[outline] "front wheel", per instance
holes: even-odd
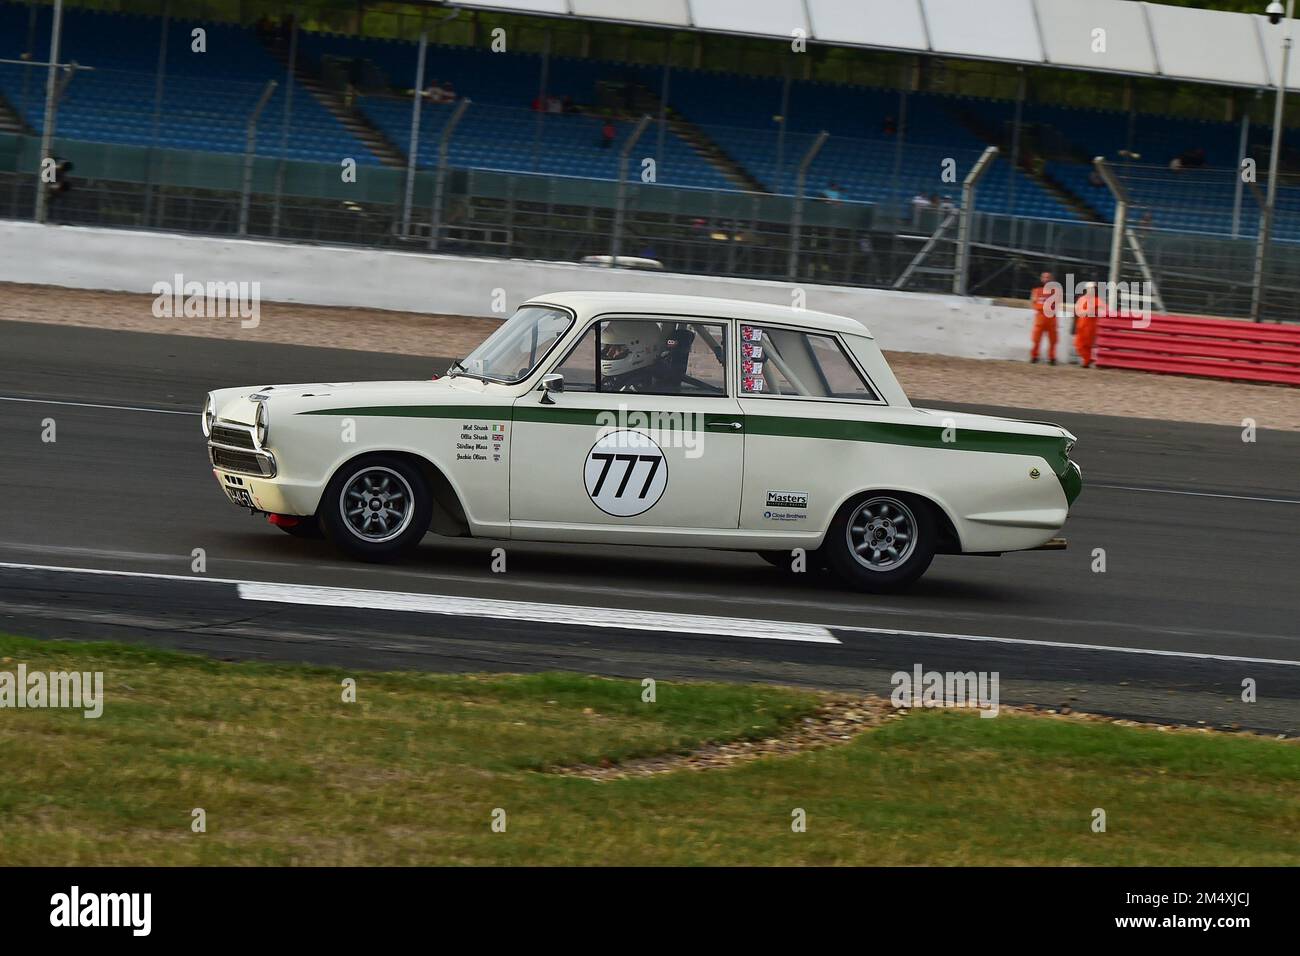
[[[924,574],[933,559],[937,543],[937,526],[932,504],[908,495],[890,494],[867,494],[841,508],[827,533],[823,548],[832,569],[845,582],[862,591],[877,593],[897,592],[906,589]]]
[[[329,539],[346,554],[367,561],[390,560],[414,548],[429,529],[432,511],[431,495],[426,482],[418,470],[401,458],[384,455],[371,455],[349,463],[337,472],[326,489],[320,508],[321,523]]]

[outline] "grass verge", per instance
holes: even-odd
[[[0,859],[8,864],[1165,864],[1297,864],[1300,856],[1300,747],[1257,738],[1154,730],[1047,718],[920,711],[866,732],[845,745],[720,769],[603,782],[539,773],[544,767],[619,761],[722,741],[776,735],[819,707],[817,694],[771,687],[658,683],[656,703],[643,703],[641,683],[557,674],[498,677],[355,672],[290,665],[237,664],[119,645],[54,643],[0,636],[0,671],[103,670],[106,700],[99,720],[66,710],[0,709]],[[357,702],[342,702],[343,679],[357,680]],[[206,812],[206,833],[191,831],[193,809]],[[806,811],[807,832],[792,832],[794,810]],[[1106,833],[1092,832],[1095,808],[1106,812]],[[505,810],[505,833],[490,827],[496,809]]]

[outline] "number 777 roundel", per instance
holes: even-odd
[[[635,430],[620,429],[604,435],[593,445],[587,456],[584,468],[584,482],[588,496],[597,507],[610,516],[629,517],[644,513],[656,504],[667,488],[668,470],[662,449],[648,436]]]

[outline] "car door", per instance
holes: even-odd
[[[740,322],[737,335],[738,399],[746,418],[746,441],[740,529],[780,534],[818,533],[826,527],[847,488],[868,483],[879,461],[858,442],[849,440],[859,432],[861,422],[889,419],[891,411],[837,335],[821,331],[754,322]]]
[[[738,525],[745,436],[739,404],[732,394],[729,354],[730,322],[683,316],[603,316],[589,324],[570,351],[553,362],[547,373],[563,375],[563,392],[532,391],[515,402],[511,462],[511,523],[520,533],[536,526],[622,526],[685,529],[735,529]]]

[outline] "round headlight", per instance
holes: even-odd
[[[260,401],[258,405],[255,417],[255,427],[257,444],[261,447],[265,446],[269,430],[269,414],[266,401]]]
[[[215,416],[215,411],[213,395],[209,393],[206,399],[201,413],[202,425],[202,429],[205,437],[210,437],[212,424]]]

